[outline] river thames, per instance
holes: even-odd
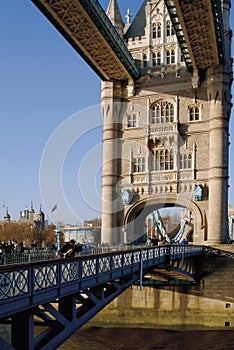
[[[133,350],[154,350],[158,349],[171,350],[209,350],[234,350],[234,330],[188,330],[184,331],[148,328],[149,329],[139,328],[105,328],[92,326],[83,328],[77,332],[61,346],[60,345],[59,350],[118,350],[122,349]]]
[[[208,329],[202,330],[177,330],[167,329],[145,328],[139,328],[107,327],[109,328],[90,325],[92,326],[86,326],[76,332],[57,349],[62,350],[119,350],[123,349],[132,350],[155,350],[159,349],[168,350],[234,350],[234,332],[233,328],[228,330],[212,330]],[[9,340],[9,328],[5,325],[0,325],[0,336]],[[0,346],[0,350],[3,350]]]

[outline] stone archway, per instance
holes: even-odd
[[[146,217],[154,210],[162,208],[173,207],[179,207],[186,208],[190,210],[193,216],[194,220],[194,225],[193,244],[203,244],[206,239],[206,234],[207,228],[205,214],[201,212],[201,211],[197,204],[189,198],[176,196],[171,196],[166,198],[164,197],[157,197],[144,199],[131,206],[125,215],[124,220],[124,229],[126,233],[126,238],[128,242],[133,241],[138,238],[144,234],[144,226]]]

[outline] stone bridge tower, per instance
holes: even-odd
[[[191,72],[179,45],[165,2],[160,0],[146,0],[132,22],[130,10],[127,15],[127,24],[123,25],[123,20],[116,0],[111,0],[107,12],[108,16],[122,37],[136,62],[141,75],[137,81],[103,82],[101,99],[104,124],[103,139],[103,190],[102,241],[111,243],[130,242],[143,235],[146,217],[155,210],[160,208],[177,206],[188,209],[193,225],[193,242],[200,244],[218,244],[226,241],[228,222],[228,163],[229,121],[231,110],[231,99],[232,67],[230,50],[231,32],[229,27],[230,1],[222,1],[225,59],[224,64],[213,66],[197,72]]]

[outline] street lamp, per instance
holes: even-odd
[[[57,226],[55,230],[55,234],[57,239],[57,252],[59,252],[60,248],[60,236],[59,223],[57,223]]]

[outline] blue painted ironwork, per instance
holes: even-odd
[[[130,74],[134,79],[138,78],[139,74],[135,61],[132,56],[123,40],[118,33],[103,9],[100,4],[98,0],[78,0],[86,10],[93,20],[104,37],[108,39],[109,44]]]
[[[45,250],[47,249],[37,250],[33,251],[33,249],[29,250],[22,253],[15,252],[8,254],[0,254],[0,266],[13,265],[17,264],[35,262],[39,262],[43,260],[48,260],[56,258],[56,251],[54,250]]]
[[[109,47],[115,54],[132,79],[137,79],[139,76],[139,72],[137,67],[135,61],[132,56],[123,40],[118,33],[103,9],[97,0],[77,0],[72,2],[72,6],[81,6],[85,11],[98,29],[101,34],[103,39],[107,42]],[[69,30],[65,30],[54,14],[54,12],[49,10],[52,2],[48,0],[31,0],[70,44],[81,56],[98,75],[102,80],[106,80],[106,78],[102,73],[95,63],[93,63],[91,58],[79,47],[71,34]],[[109,77],[110,81],[113,77]]]
[[[156,229],[159,236],[163,241],[164,242],[165,240],[165,243],[170,243],[170,237],[168,235],[165,225],[159,212],[159,210],[155,210],[155,212],[153,212],[153,223]],[[155,214],[156,212],[156,216],[155,218]]]
[[[187,67],[189,71],[193,71],[193,67],[191,59],[187,45],[181,25],[179,21],[177,12],[173,1],[169,0],[165,0],[166,5],[172,22],[174,27],[179,44]]]
[[[173,268],[173,262],[180,260],[190,259],[194,256],[202,254],[203,246],[181,245],[156,247],[140,247],[136,249],[117,251],[96,255],[82,256],[71,259],[55,259],[38,263],[24,264],[12,266],[1,266],[0,271],[0,322],[5,321],[12,326],[12,348],[4,339],[0,338],[0,347],[4,345],[4,349],[22,349],[22,344],[18,341],[21,337],[22,327],[28,339],[24,340],[24,350],[31,349],[55,349],[98,312],[120,294],[130,286],[140,280],[140,276],[145,274],[157,266],[165,265],[168,269]],[[43,326],[47,329],[36,336],[31,332],[34,316],[39,320],[34,324]],[[19,331],[17,327],[20,317],[26,321]]]
[[[223,37],[224,39],[223,26],[223,19],[221,5],[221,1],[219,0],[211,0],[211,4],[213,16],[214,25],[215,29],[216,39],[220,62],[221,63],[223,64],[225,59],[224,54],[224,44]]]
[[[178,243],[181,239],[184,233],[185,227],[187,223],[187,220],[185,219],[183,219],[182,224],[178,232],[174,238],[172,238],[171,242],[174,243]]]
[[[188,39],[185,38],[176,8],[174,1],[169,0],[165,0],[166,5],[172,22],[175,30],[176,34],[186,65],[189,71],[193,71],[194,67],[189,53],[188,44]],[[216,41],[219,59],[220,63],[222,64],[224,63],[224,59],[223,26],[222,15],[221,4],[221,0],[209,0],[212,11],[213,17],[212,19],[215,31]]]

